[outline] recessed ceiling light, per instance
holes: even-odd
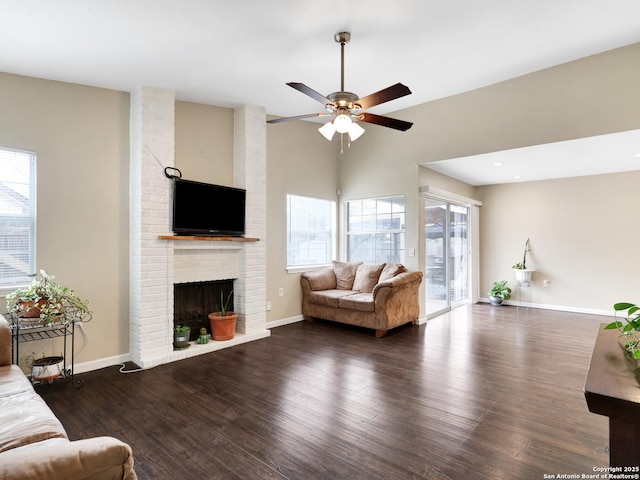
[[[492,164],[494,165],[493,166],[499,167],[497,166],[502,166],[504,165],[503,162],[496,162]]]
[[[522,175],[516,175],[512,178],[517,179],[521,179],[522,177]]]
[[[640,153],[637,153],[633,156],[636,157],[640,158]]]

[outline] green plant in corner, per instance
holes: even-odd
[[[492,297],[499,297],[503,300],[509,300],[512,290],[511,288],[507,286],[507,280],[503,280],[494,282],[492,287],[488,293]]]
[[[511,269],[524,270],[526,269],[526,260],[527,254],[530,250],[529,241],[529,237],[525,243],[525,247],[522,262],[519,262],[513,265]]]
[[[640,329],[640,306],[627,302],[614,303],[614,309],[616,320],[603,328],[608,329],[618,329],[624,339],[624,346],[629,355],[634,358],[640,359],[640,340],[637,333]],[[626,314],[622,313],[625,322],[618,320],[619,312],[626,312]]]
[[[190,327],[188,326],[180,325],[176,325],[175,328],[175,332],[180,333],[190,331]]]

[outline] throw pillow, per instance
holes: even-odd
[[[370,293],[378,282],[380,275],[386,265],[384,264],[362,264],[357,268],[352,289],[364,293]]]
[[[407,270],[405,266],[401,264],[386,264],[380,275],[378,283],[389,280],[394,277],[400,273],[406,272]]]
[[[333,266],[334,272],[336,277],[337,289],[350,290],[352,289],[355,278],[355,274],[358,267],[363,262],[345,262],[333,261]]]

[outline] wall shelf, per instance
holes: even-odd
[[[163,240],[178,241],[194,241],[227,242],[257,242],[261,240],[259,238],[245,237],[225,237],[203,236],[187,236],[165,235],[160,235],[159,239]]]

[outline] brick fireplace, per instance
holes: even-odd
[[[159,238],[171,234],[171,181],[165,177],[164,168],[174,166],[174,92],[169,90],[147,87],[139,87],[131,93],[130,122],[131,163],[130,170],[130,347],[132,361],[145,368],[267,337],[266,320],[266,118],[263,108],[247,106],[236,108],[234,117],[234,186],[246,189],[246,235],[258,241],[191,241]],[[236,337],[232,340],[191,346],[185,350],[173,351],[173,328],[174,284],[223,280],[233,280],[235,310],[239,313]]]

